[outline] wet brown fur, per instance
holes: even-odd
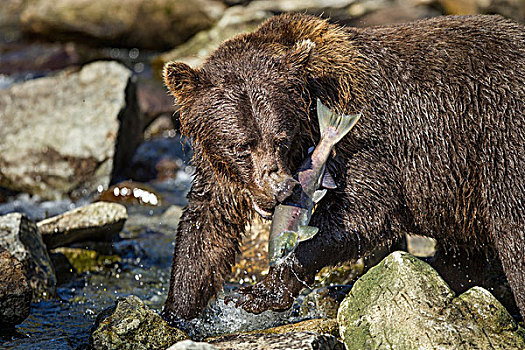
[[[198,70],[179,63],[169,63],[165,70],[166,83],[181,107],[181,130],[194,141],[196,175],[178,231],[169,292],[164,311],[165,317],[188,319],[196,316],[222,286],[225,275],[229,273],[245,227],[253,216],[252,200],[268,211],[275,205],[274,185],[268,174],[290,175],[318,139],[315,98],[341,112],[350,113],[362,112],[363,116],[351,134],[338,144],[330,167],[338,186],[321,201],[310,222],[321,230],[313,239],[300,244],[290,262],[270,271],[266,280],[245,290],[239,304],[251,312],[286,308],[303,286],[322,267],[365,254],[377,245],[396,238],[398,225],[410,232],[434,237],[449,244],[468,242],[475,246],[493,245],[497,251],[521,312],[525,316],[525,128],[524,112],[525,90],[525,31],[522,26],[497,16],[443,17],[395,26],[367,28],[343,28],[314,17],[288,14],[270,19],[255,32],[238,36],[222,44]]]

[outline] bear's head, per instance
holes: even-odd
[[[257,212],[263,216],[268,217],[277,203],[289,196],[297,183],[292,176],[293,171],[299,166],[309,146],[313,145],[312,126],[309,118],[312,102],[307,85],[307,76],[305,67],[314,44],[309,39],[287,45],[255,40],[257,38],[240,36],[225,43],[198,69],[194,69],[183,63],[173,62],[166,64],[164,71],[165,83],[180,106],[180,116],[183,135],[190,136],[202,159],[210,164],[218,179],[234,184],[247,192]]]

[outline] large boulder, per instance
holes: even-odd
[[[138,350],[155,349],[164,349],[177,342],[188,338],[188,335],[176,328],[170,326],[159,315],[149,308],[136,296],[130,296],[117,301],[114,307],[103,311],[97,318],[90,337],[90,345],[94,350],[111,349],[134,349]]]
[[[152,64],[158,76],[160,76],[164,64],[170,61],[181,61],[193,66],[199,66],[205,58],[224,41],[240,33],[248,32],[253,30],[266,19],[272,16],[273,13],[263,8],[254,10],[249,5],[248,7],[242,6],[235,6],[227,9],[222,17],[217,24],[208,30],[201,31],[185,43],[176,47],[173,50],[159,56],[153,60]]]
[[[69,195],[73,197],[82,196],[99,188],[107,188],[112,175],[119,173],[131,158],[142,137],[140,120],[135,95],[135,86],[131,79],[131,71],[116,62],[95,62],[85,66],[78,72],[68,70],[56,76],[37,79],[14,85],[0,93],[0,186],[19,191],[35,194],[48,199],[59,199]]]
[[[121,231],[127,218],[127,210],[123,205],[115,203],[103,202],[97,202],[83,207],[77,208],[57,216],[46,219],[38,222],[37,226],[48,249],[50,249],[80,241],[105,239],[107,240]]]
[[[19,213],[13,213],[0,217],[0,247],[10,252],[12,256],[22,263],[23,271],[28,280],[33,292],[33,300],[47,299],[55,295],[56,281],[55,272],[45,246],[35,224],[24,215]]]
[[[517,325],[502,305],[487,291],[479,287],[475,287],[457,297],[439,275],[426,263],[406,253],[394,252],[358,280],[340,307],[338,314],[340,333],[348,349],[381,349],[386,347],[404,349],[458,349],[462,348],[489,349],[525,349],[525,331]]]
[[[0,329],[4,328],[8,328],[20,323],[30,314],[30,305],[32,297],[32,291],[24,274],[22,264],[7,251],[0,248]]]
[[[130,0],[126,1],[110,0],[38,0],[30,3],[21,15],[22,28],[27,32],[55,40],[79,40],[91,42],[96,44],[124,46],[151,49],[166,49],[183,42],[196,33],[211,26],[222,13],[224,6],[221,2],[212,0]]]

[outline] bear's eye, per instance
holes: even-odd
[[[276,149],[281,152],[283,152],[287,151],[289,147],[288,140],[283,138],[284,139],[276,139],[275,142]]]
[[[247,143],[243,144],[237,145],[233,147],[233,150],[236,155],[243,158],[250,156],[251,152],[251,145],[250,143]]]

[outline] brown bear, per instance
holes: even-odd
[[[382,242],[394,240],[402,228],[412,233],[434,237],[447,244],[467,243],[473,246],[494,245],[523,316],[525,311],[525,27],[497,16],[442,17],[401,25],[365,28],[344,28],[319,18],[296,14],[286,14],[269,19],[254,32],[237,36],[225,42],[196,70],[182,63],[167,63],[164,73],[165,82],[179,105],[182,132],[193,140],[195,177],[177,234],[169,291],[163,314],[170,321],[194,318],[221,287],[225,277],[231,270],[245,227],[256,212],[269,217],[275,205],[291,191],[285,185],[319,138],[315,102],[317,98],[337,112],[351,114],[362,112],[362,117],[352,132],[336,146],[328,167],[337,185],[318,204],[310,224],[321,229],[315,237],[300,244],[286,262],[271,269],[266,279],[242,290],[236,304],[251,312],[287,309],[303,287],[311,283],[316,272],[325,266],[361,256]]]

